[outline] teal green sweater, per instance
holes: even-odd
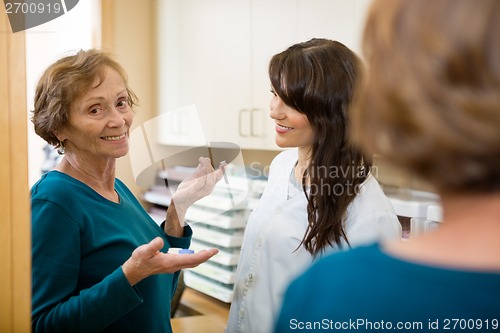
[[[275,332],[316,332],[321,331],[360,332],[500,332],[500,272],[489,272],[469,271],[423,265],[401,260],[386,254],[375,244],[328,256],[320,260],[292,283],[287,290]]]
[[[85,332],[156,333],[171,332],[170,317],[170,302],[176,288],[178,273],[149,276],[132,288],[124,276],[121,266],[131,255],[134,249],[159,236],[165,240],[164,253],[171,247],[189,248],[192,232],[189,227],[185,227],[185,238],[170,237],[154,222],[126,186],[117,178],[115,188],[121,203],[112,203],[81,182],[55,170],[44,175],[31,189],[32,218],[32,332]]]

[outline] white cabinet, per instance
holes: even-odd
[[[173,126],[168,123],[174,121],[176,127],[183,128],[184,119],[181,112],[175,110],[182,110],[185,106],[194,105],[197,112],[197,123],[201,124],[203,133],[200,134],[205,138],[211,128],[212,114],[211,95],[203,92],[211,86],[213,77],[210,68],[206,64],[211,60],[205,57],[210,46],[210,40],[201,34],[195,27],[203,25],[209,34],[211,25],[208,21],[202,22],[205,18],[212,15],[209,1],[181,0],[183,1],[159,0],[157,4],[157,70],[157,96],[158,114],[169,114],[160,118],[161,131],[167,131]],[[178,139],[186,141],[180,145],[191,146],[199,145],[196,139],[190,140],[190,136],[200,135],[190,129],[184,130],[181,136],[158,136],[158,143],[174,145],[179,145]]]
[[[147,122],[156,128],[154,130],[158,137],[158,141],[167,143],[171,145],[184,146],[206,146],[207,142],[205,136],[203,126],[199,117],[199,113],[195,105],[186,106],[164,112],[153,120]]]
[[[284,0],[250,0],[249,24],[251,28],[248,37],[250,43],[249,58],[250,75],[247,79],[249,83],[249,102],[246,115],[250,120],[241,119],[239,123],[243,128],[247,124],[247,132],[239,133],[250,137],[250,148],[261,149],[278,149],[274,139],[275,135],[274,122],[269,116],[269,104],[271,97],[271,88],[268,73],[268,66],[270,58],[275,54],[285,49],[297,41],[297,8],[296,1]]]
[[[243,148],[256,149],[278,149],[274,140],[274,122],[269,117],[270,85],[267,71],[270,58],[292,44],[315,37],[321,37],[339,40],[356,51],[359,49],[359,36],[364,15],[369,0],[161,0],[157,2],[158,102],[160,113],[177,109],[192,104],[196,106],[206,141],[233,142]],[[160,138],[160,143],[174,144],[166,138]],[[184,138],[186,145],[192,144],[188,138]],[[164,124],[163,128],[169,128],[169,124]]]

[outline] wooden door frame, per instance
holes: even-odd
[[[0,332],[31,332],[31,232],[28,175],[27,124],[25,45],[25,32],[12,33],[6,12],[0,13],[0,154],[0,262],[2,266],[0,270]]]

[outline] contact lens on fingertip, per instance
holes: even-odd
[[[167,253],[172,254],[193,254],[194,252],[195,251],[190,249],[174,248],[170,248]]]

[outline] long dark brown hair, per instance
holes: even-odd
[[[272,87],[278,96],[289,106],[306,115],[314,133],[310,162],[302,177],[303,189],[307,199],[308,226],[301,243],[309,253],[315,255],[325,250],[327,246],[342,246],[343,241],[349,244],[344,228],[344,223],[348,206],[354,199],[358,192],[359,186],[366,180],[371,168],[371,160],[365,158],[360,150],[352,145],[349,140],[349,110],[353,97],[357,78],[361,69],[361,61],[351,50],[340,42],[324,39],[313,39],[306,42],[293,45],[284,51],[272,57],[269,66],[269,75]],[[307,190],[307,178],[310,182],[310,186]]]

